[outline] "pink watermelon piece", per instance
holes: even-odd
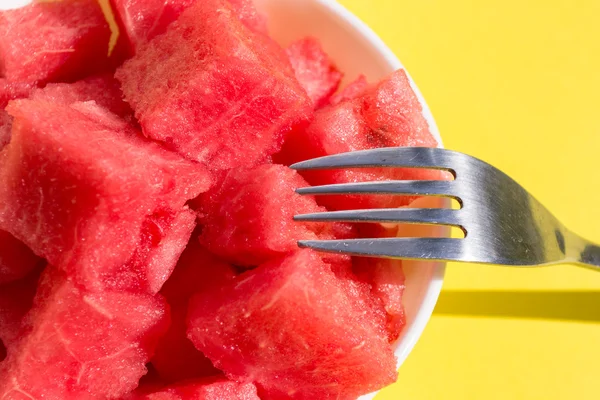
[[[10,100],[28,97],[30,93],[35,87],[31,83],[11,82],[4,78],[0,78],[0,150],[7,144],[10,142],[11,131],[12,127],[12,117],[4,110]]]
[[[303,239],[332,238],[344,228],[344,224],[314,223],[300,223],[293,220],[293,215],[324,211],[311,196],[301,196],[294,191],[298,188],[308,186],[305,180],[295,171],[281,165],[266,164],[252,169],[231,169],[205,196],[203,211],[203,230],[199,241],[210,251],[238,266],[250,267],[258,265],[298,249],[296,241]],[[351,237],[352,229],[345,224],[347,231],[341,233]]]
[[[171,309],[171,324],[166,334],[161,338],[151,361],[152,364],[163,381],[171,383],[189,379],[215,375],[219,373],[208,358],[198,351],[187,337],[186,330],[186,319],[189,299],[194,293],[208,290],[222,285],[232,280],[235,276],[235,271],[230,265],[219,260],[205,249],[201,247],[194,236],[181,256],[173,273],[160,292],[166,297]]]
[[[355,257],[353,264],[353,270],[360,280],[367,283],[371,286],[371,293],[377,306],[385,310],[386,320],[386,329],[388,333],[388,338],[390,342],[396,341],[406,323],[406,319],[402,300],[405,286],[405,277],[399,260],[394,260],[378,259]]]
[[[22,8],[0,11],[0,75],[13,82],[41,82],[71,80],[108,68],[111,61],[108,56],[108,46],[111,33],[97,0],[67,0],[58,2],[34,2]]]
[[[257,394],[257,389],[255,385],[251,383],[239,383],[222,378],[208,378],[210,379],[193,380],[160,389],[135,393],[125,399],[128,400],[260,400]]]
[[[108,287],[157,293],[172,271],[195,226],[195,215],[184,206],[185,202],[209,188],[210,178],[206,170],[142,138],[126,122],[91,102],[67,105],[39,100],[15,100],[7,108],[15,119],[10,143],[0,153],[0,227],[24,242],[37,254],[68,273],[80,284],[91,290],[102,290]]]
[[[317,108],[327,103],[332,94],[337,90],[342,79],[343,75],[337,68],[316,38],[308,37],[294,42],[286,48],[286,52],[289,58],[298,80],[309,96]]]
[[[436,147],[438,143],[430,132],[419,102],[404,71],[398,70],[374,86],[357,97],[317,111],[314,121],[306,131],[295,135],[287,142],[282,153],[286,158],[288,163],[338,153],[384,147],[403,147],[407,146]],[[352,169],[309,172],[302,174],[311,185],[386,180],[415,180],[442,179],[443,174],[438,171],[429,170],[381,168],[382,169]],[[379,195],[375,196],[355,195],[319,196],[316,201],[330,210],[396,207],[408,204],[414,197]]]
[[[198,349],[205,353],[229,378],[243,382],[256,382],[261,397],[271,399],[352,399],[390,384],[396,380],[395,358],[386,337],[380,333],[375,321],[357,307],[329,266],[315,253],[309,250],[302,250],[285,258],[264,264],[239,276],[229,284],[218,289],[196,295],[190,303],[188,335]]]
[[[34,85],[30,83],[18,82],[11,82],[4,78],[0,78],[0,109],[4,109],[7,105],[10,100],[21,98],[25,98],[29,96],[30,92],[34,89]]]
[[[36,269],[23,279],[0,285],[0,341],[7,349],[12,347],[13,343],[19,338],[21,327],[21,323],[26,313],[31,309],[40,274],[40,269]]]
[[[360,75],[356,80],[352,82],[348,85],[342,90],[338,93],[334,95],[330,98],[330,104],[337,105],[345,101],[355,99],[367,90],[369,86],[367,79],[364,75]]]
[[[0,230],[0,284],[18,280],[29,274],[41,261],[26,245],[7,232]]]
[[[31,312],[25,317],[23,333],[0,366],[0,398],[99,399],[115,399],[133,390],[146,371],[145,364],[148,360],[159,336],[163,334],[168,324],[168,307],[162,298],[144,294],[135,294],[121,291],[87,292],[76,285],[57,269],[48,266],[42,277]]]
[[[0,108],[0,150],[10,142],[12,126],[12,117],[4,110]]]
[[[202,163],[214,170],[257,165],[279,150],[285,135],[295,126],[306,122],[313,112],[311,102],[297,81],[282,49],[266,36],[253,32],[240,22],[227,2],[220,0],[199,1],[184,11],[178,20],[170,26],[164,35],[157,36],[117,71],[116,77],[121,81],[126,100],[131,104],[146,136],[162,142],[185,157]]]
[[[123,99],[123,95],[120,87],[120,83],[110,74],[95,75],[73,83],[49,83],[42,89],[35,89],[30,98],[50,101],[69,105],[76,102],[94,101],[100,106],[119,116],[125,118],[132,117],[133,112],[130,107]]]
[[[156,36],[165,32],[168,26],[177,19],[186,8],[193,4],[195,0],[111,0],[112,6],[118,17],[123,30],[128,39],[133,54],[138,48]],[[250,28],[258,32],[267,33],[266,18],[257,12],[252,0],[230,0],[229,2],[239,18],[244,23]]]

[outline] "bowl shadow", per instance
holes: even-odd
[[[556,320],[591,323],[600,323],[600,291],[442,291],[433,314],[435,315],[481,317],[534,319]]]

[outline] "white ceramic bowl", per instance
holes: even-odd
[[[320,39],[325,49],[333,58],[341,70],[345,72],[346,83],[362,73],[373,82],[404,66],[393,53],[369,27],[334,0],[255,0],[259,9],[268,15],[270,32],[276,40],[285,45],[293,40],[310,34]],[[404,299],[407,320],[407,324],[396,345],[395,352],[398,359],[398,367],[405,360],[419,338],[431,315],[441,289],[445,267],[443,263],[425,262],[404,262],[403,266],[406,277],[406,287]],[[431,131],[441,145],[441,139],[435,122],[422,96],[412,80],[412,85],[422,105],[424,115],[428,122]],[[16,8],[32,1],[30,0],[0,0],[0,9]],[[360,397],[360,400],[372,399],[375,394]]]
[[[284,45],[303,36],[311,35],[320,39],[325,49],[332,57],[338,66],[345,74],[346,83],[363,72],[372,83],[403,66],[394,54],[369,27],[334,0],[255,0],[259,9],[268,15],[270,32],[275,39]],[[404,262],[403,266],[406,277],[406,289],[404,298],[407,320],[407,325],[397,343],[395,351],[399,367],[415,345],[430,318],[442,286],[445,264],[430,262]],[[421,103],[431,131],[441,144],[441,140],[437,126],[423,98],[412,80],[412,85]],[[360,397],[360,400],[372,399],[375,394]]]

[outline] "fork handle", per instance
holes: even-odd
[[[567,257],[575,261],[582,266],[598,270],[600,270],[600,246],[599,246],[576,235],[571,233],[567,236],[568,240],[568,244]]]
[[[600,246],[589,243],[583,250],[580,254],[579,262],[585,266],[593,268],[600,268]]]

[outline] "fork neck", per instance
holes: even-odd
[[[600,246],[599,246],[567,230],[566,245],[566,257],[567,261],[574,262],[582,266],[598,270],[600,270]]]

